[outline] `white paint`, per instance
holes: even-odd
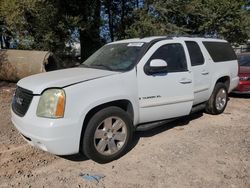
[[[21,118],[12,112],[12,121],[18,130],[23,134],[32,139],[32,144],[42,149],[58,155],[65,155],[79,152],[79,147],[83,122],[87,113],[96,106],[109,102],[120,100],[127,100],[131,102],[133,108],[134,116],[133,122],[135,126],[141,123],[188,115],[193,105],[207,101],[211,95],[217,80],[224,76],[230,77],[230,91],[236,87],[239,79],[237,75],[238,71],[238,66],[237,61],[214,63],[202,43],[202,41],[223,41],[225,40],[196,38],[175,38],[171,39],[165,39],[154,44],[141,59],[137,66],[130,71],[122,73],[96,69],[82,68],[75,68],[40,74],[25,78],[18,82],[18,86],[32,91],[36,94],[40,94],[47,88],[70,86],[64,88],[66,95],[66,105],[64,118],[60,119],[56,119],[40,118],[36,116],[37,107],[40,96],[35,95],[25,116]],[[165,75],[150,76],[145,74],[144,67],[154,52],[163,45],[173,43],[178,43],[183,45],[186,56],[188,70],[184,72],[169,73]],[[185,40],[192,41],[196,41],[200,46],[205,59],[205,64],[201,66],[193,67],[191,65],[187,48],[185,44]],[[133,39],[115,42],[116,43],[143,43],[164,37],[152,37],[141,39]],[[208,74],[201,74],[204,72],[208,72]]]

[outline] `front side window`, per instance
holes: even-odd
[[[187,41],[185,42],[189,52],[191,63],[192,66],[196,66],[204,64],[204,59],[203,55],[199,46],[196,42],[192,41]]]
[[[161,59],[167,62],[167,68],[168,72],[178,72],[187,71],[187,64],[184,49],[182,45],[178,43],[173,43],[175,44],[167,44],[162,46],[158,49],[155,52],[151,57],[149,61],[150,61],[154,59]]]

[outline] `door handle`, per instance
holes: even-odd
[[[190,79],[184,78],[180,80],[179,83],[183,84],[187,84],[192,83],[192,80]]]
[[[204,70],[200,73],[203,75],[208,75],[210,73],[208,71]]]

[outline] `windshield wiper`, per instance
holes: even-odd
[[[100,64],[94,64],[90,66],[93,67],[102,67],[106,69],[107,70],[113,71],[114,70],[110,67],[106,65]]]
[[[83,63],[83,64],[80,65],[80,67],[92,68],[96,68],[101,67],[107,70],[114,71],[112,68],[106,65],[101,64],[97,64],[87,65]]]
[[[85,64],[81,64],[78,66],[83,67],[91,68],[90,67],[90,66]]]

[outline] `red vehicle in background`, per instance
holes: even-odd
[[[250,53],[243,53],[238,55],[239,67],[239,77],[240,79],[238,87],[233,91],[233,93],[242,94],[250,94]]]

